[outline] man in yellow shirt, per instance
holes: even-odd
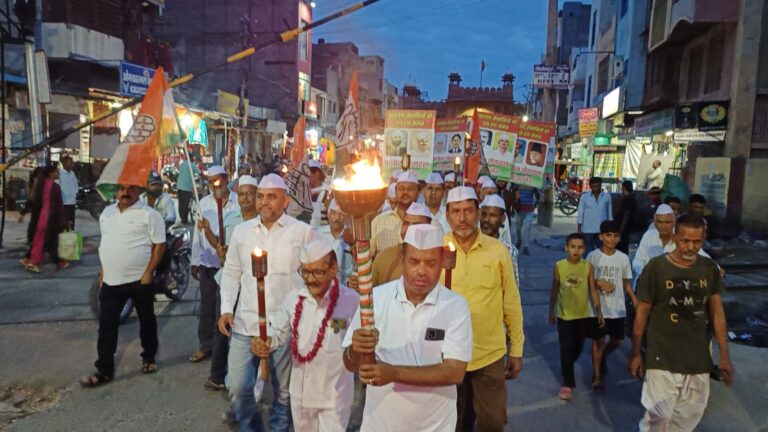
[[[402,245],[396,245],[382,250],[376,255],[372,265],[372,282],[374,287],[399,279],[402,275]],[[409,226],[420,224],[430,224],[432,221],[432,215],[428,207],[423,204],[413,202],[403,217],[400,234],[402,239],[404,239]],[[441,237],[444,232],[440,229]]]
[[[472,430],[476,419],[478,432],[502,431],[507,420],[506,405],[506,380],[516,378],[521,371],[524,339],[522,307],[511,258],[505,246],[497,240],[478,231],[478,198],[473,188],[461,186],[449,191],[447,202],[447,218],[452,230],[445,238],[445,243],[452,242],[457,248],[457,261],[452,276],[452,289],[466,299],[471,312],[473,332],[473,355],[463,382],[458,388],[458,416],[457,431]],[[504,330],[506,325],[511,345],[508,354]],[[505,364],[504,357],[507,353],[508,357]]]
[[[419,191],[418,176],[415,171],[409,170],[399,174],[395,188],[397,207],[389,211],[380,213],[372,220],[371,227],[371,240],[370,244],[371,250],[374,254],[387,248],[401,243],[400,231],[402,223],[402,218],[406,211],[417,198]]]

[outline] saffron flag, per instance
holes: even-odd
[[[481,157],[482,147],[480,144],[480,125],[477,108],[475,108],[468,129],[470,132],[470,140],[467,145],[465,166],[465,180],[470,183],[476,183],[478,178],[481,162]]]
[[[293,144],[291,152],[291,162],[293,166],[298,166],[302,161],[307,153],[306,126],[306,116],[300,116],[293,130]]]
[[[305,157],[297,164],[291,166],[288,172],[285,174],[284,179],[288,187],[289,204],[286,210],[287,214],[299,220],[309,223],[311,218],[313,207],[311,193],[309,159],[305,152]]]
[[[359,121],[360,115],[359,111],[358,90],[358,71],[354,70],[349,86],[349,91],[344,110],[336,126],[337,136],[335,150],[334,154],[335,158],[335,172],[342,177],[346,171],[344,167],[353,162],[353,155],[360,152],[358,139]]]
[[[143,99],[139,113],[129,131],[110,159],[96,185],[97,189],[101,195],[108,199],[113,198],[120,185],[126,185],[145,186],[154,163],[159,157],[167,153],[174,147],[181,143],[182,138],[178,125],[172,93],[162,68],[160,66],[156,72]]]

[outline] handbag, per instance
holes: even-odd
[[[81,234],[71,230],[67,230],[59,234],[58,243],[58,252],[59,258],[69,261],[73,261],[80,260],[82,252],[82,238]]]

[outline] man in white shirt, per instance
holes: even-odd
[[[353,374],[345,369],[339,360],[342,354],[342,343],[348,326],[357,309],[359,298],[356,292],[346,287],[336,277],[337,261],[333,246],[327,239],[321,238],[313,241],[303,247],[300,254],[301,267],[299,272],[304,282],[304,286],[288,295],[282,307],[276,310],[270,319],[271,336],[266,343],[259,338],[253,338],[252,347],[254,353],[263,359],[269,355],[269,351],[287,343],[291,343],[292,365],[290,382],[291,410],[295,431],[320,432],[345,432],[348,423],[354,395],[354,385]]]
[[[268,271],[265,281],[267,320],[271,312],[280,308],[288,295],[304,283],[297,272],[299,265],[299,249],[320,235],[307,224],[285,214],[285,210],[289,204],[288,187],[282,178],[274,174],[268,174],[261,179],[257,191],[259,218],[246,221],[235,227],[226,256],[221,286],[221,317],[218,325],[221,332],[231,337],[226,382],[232,411],[242,430],[252,430],[260,420],[254,393],[255,378],[259,363],[251,351],[251,338],[259,335],[258,318],[259,314],[256,278],[252,274],[251,254],[257,247],[267,253]],[[290,366],[290,351],[286,344],[270,354],[270,376],[276,393],[270,418],[270,431],[287,431],[290,426],[289,392]]]
[[[661,167],[661,161],[655,160],[652,164],[652,171],[648,174],[647,178],[646,183],[648,189],[654,188],[659,188],[663,187],[664,181],[664,173]]]
[[[100,310],[97,348],[98,356],[95,373],[80,380],[82,387],[95,387],[109,382],[114,376],[115,365],[114,360],[117,345],[120,314],[127,300],[132,299],[139,318],[142,353],[142,373],[152,373],[157,370],[156,355],[158,348],[157,326],[153,308],[154,296],[153,280],[155,271],[165,250],[165,227],[160,214],[139,199],[140,185],[121,185],[116,195],[117,202],[107,207],[102,213],[99,220],[101,235],[99,250],[100,267],[99,276],[102,285],[99,298]]]
[[[337,276],[341,283],[356,289],[356,281],[349,281],[354,272],[354,256],[352,251],[352,247],[348,241],[352,241],[351,231],[346,229],[345,220],[346,216],[339,209],[335,199],[331,201],[328,210],[328,225],[321,226],[317,231],[330,241],[336,254],[338,271]]]
[[[436,220],[439,224],[444,233],[450,231],[450,227],[448,224],[445,213],[445,206],[443,203],[445,196],[445,189],[443,179],[439,173],[434,172],[426,177],[424,190],[423,188],[424,203],[429,209],[432,215],[432,220]]]
[[[191,276],[200,282],[200,304],[198,330],[199,350],[189,357],[189,361],[195,363],[206,359],[212,355],[214,334],[217,328],[216,314],[216,305],[219,294],[219,287],[214,278],[221,266],[221,261],[216,252],[215,247],[206,239],[201,222],[196,220],[197,226],[193,234],[191,256]],[[237,194],[229,190],[226,171],[220,166],[212,166],[207,170],[208,182],[212,192],[200,201],[200,217],[206,220],[208,225],[215,236],[219,236],[219,224],[217,196],[221,196],[223,221],[229,213],[240,213],[240,208],[237,199]],[[227,352],[220,352],[219,355],[225,356]]]
[[[462,383],[467,365],[472,356],[472,330],[469,309],[463,298],[439,284],[443,255],[443,239],[439,229],[431,225],[422,224],[409,226],[403,246],[403,275],[400,279],[378,287],[373,292],[373,302],[376,330],[361,329],[359,312],[355,316],[343,342],[345,367],[350,371],[359,372],[361,381],[368,385],[361,428],[361,432],[378,431],[454,431],[457,420],[457,383]],[[361,364],[363,356],[375,354],[376,364]]]
[[[518,288],[520,285],[519,271],[518,267],[519,252],[516,246],[502,236],[501,230],[508,221],[504,200],[498,194],[493,194],[486,197],[480,205],[480,226],[482,233],[499,240],[507,248],[510,253],[514,267],[515,277]],[[507,230],[507,236],[510,231]]]
[[[602,190],[602,179],[599,177],[592,177],[589,181],[590,191],[582,194],[578,207],[577,222],[577,232],[584,234],[586,251],[588,253],[601,246],[599,238],[600,230],[600,224],[606,220],[613,220],[612,213],[611,194]]]
[[[73,168],[74,162],[70,155],[65,155],[60,158],[61,167],[59,170],[59,178],[57,181],[61,189],[62,195],[62,199],[66,221],[65,225],[72,229],[75,227],[75,215],[77,196],[79,189],[79,184]]]

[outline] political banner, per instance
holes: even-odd
[[[513,171],[511,181],[516,184],[539,188],[543,187],[544,183],[544,176],[549,149],[554,147],[554,143],[556,127],[554,123],[534,122],[529,121],[520,124],[516,147],[516,153],[522,156],[520,162],[516,161],[513,167]]]
[[[402,157],[406,153],[410,155],[410,168],[418,173],[419,179],[424,180],[432,171],[436,116],[436,110],[387,110],[385,118],[385,137],[382,150],[383,158],[382,166],[385,177],[391,177],[401,166]]]
[[[521,118],[488,112],[478,112],[480,131],[480,140],[491,177],[507,181],[511,178],[513,164],[523,162],[523,155],[518,153],[515,147]]]
[[[455,157],[459,157],[460,164],[463,165],[463,161],[466,132],[466,118],[462,117],[453,118],[437,119],[435,125],[435,136],[434,157],[433,170],[443,172],[452,171],[454,168]]]

